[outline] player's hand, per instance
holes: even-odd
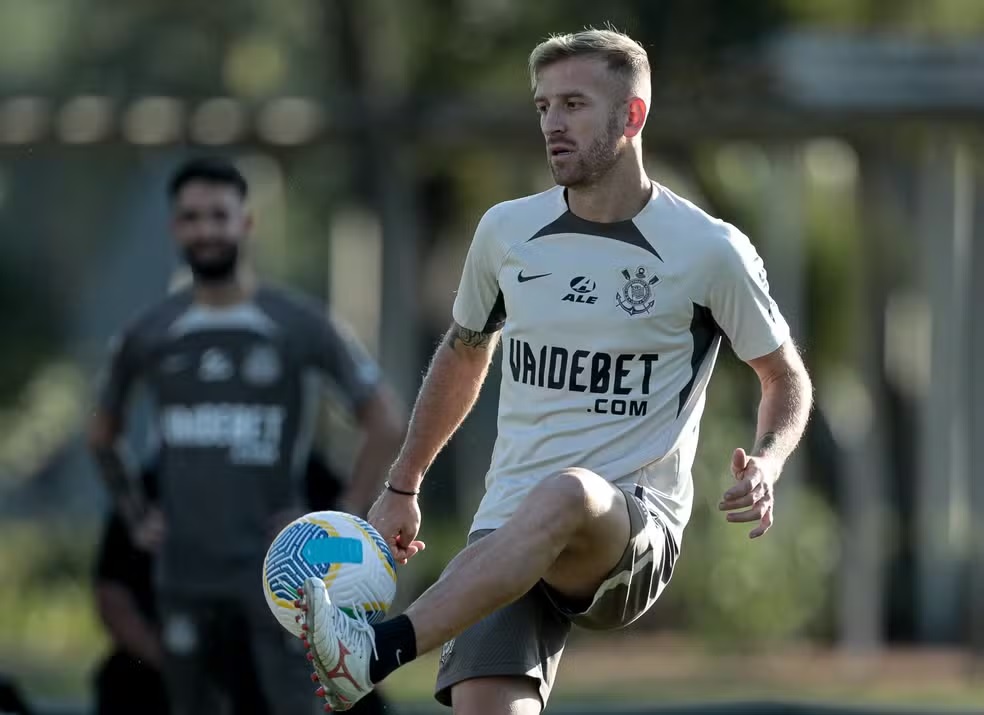
[[[737,523],[758,521],[758,526],[751,531],[749,535],[752,540],[765,534],[773,524],[774,496],[774,485],[779,476],[779,465],[775,460],[765,457],[756,457],[748,455],[742,448],[737,448],[733,454],[731,469],[737,483],[725,492],[718,508],[722,511],[728,511],[727,521]],[[743,508],[746,510],[735,512],[734,510]]]
[[[389,490],[384,490],[370,509],[367,520],[387,542],[396,561],[403,565],[417,553],[425,548],[424,542],[416,539],[421,523],[421,513],[417,498],[396,493]]]
[[[157,507],[150,507],[134,529],[132,536],[133,541],[138,548],[149,553],[156,553],[159,549],[166,533],[166,524],[162,511]]]

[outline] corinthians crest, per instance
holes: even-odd
[[[631,316],[649,312],[656,300],[652,299],[652,287],[660,280],[658,276],[647,277],[647,271],[645,267],[639,266],[633,275],[627,268],[620,271],[627,281],[616,295],[616,299],[618,306]]]
[[[279,379],[282,371],[280,359],[276,351],[272,346],[260,344],[253,347],[245,357],[242,368],[242,376],[246,381],[255,385],[270,385]]]

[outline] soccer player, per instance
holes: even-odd
[[[173,176],[169,190],[174,238],[192,274],[192,284],[146,310],[125,329],[117,343],[90,431],[90,442],[120,512],[140,546],[159,549],[155,563],[164,652],[163,665],[172,714],[215,712],[209,661],[227,623],[244,623],[265,697],[275,713],[294,715],[312,710],[312,701],[297,697],[310,684],[309,673],[292,649],[301,645],[270,615],[259,581],[263,559],[272,537],[291,519],[306,511],[303,478],[311,442],[319,380],[327,378],[347,402],[364,435],[344,509],[357,513],[369,507],[403,439],[405,418],[373,361],[347,332],[312,302],[255,280],[244,259],[252,226],[247,183],[235,166],[219,159],[197,159],[183,165]],[[154,403],[156,430],[160,438],[159,509],[142,498],[122,441],[127,399],[137,381],[145,384]]]
[[[168,715],[166,690],[160,670],[163,652],[154,602],[152,555],[148,550],[137,547],[128,528],[119,513],[112,511],[104,526],[97,555],[94,587],[97,610],[111,643],[111,651],[99,667],[94,682],[96,715],[124,715],[134,712],[143,712],[149,715]],[[155,470],[152,466],[141,471],[141,492],[150,502],[155,498],[156,490]]]
[[[652,606],[670,579],[692,504],[692,471],[707,386],[723,337],[757,375],[762,386],[754,448],[735,448],[730,464],[735,480],[719,503],[730,522],[755,524],[749,535],[762,537],[773,523],[776,480],[805,429],[812,402],[812,385],[782,315],[770,296],[763,265],[747,236],[650,179],[644,168],[641,136],[650,108],[650,72],[645,49],[622,33],[592,30],[550,38],[535,48],[529,62],[534,98],[556,187],[536,195],[495,205],[482,217],[471,244],[453,308],[453,324],[433,360],[418,396],[406,440],[369,518],[403,564],[422,548],[417,493],[427,468],[472,407],[501,337],[503,363],[496,442],[482,500],[472,524],[467,546],[447,567],[440,579],[401,615],[374,627],[335,608],[319,580],[305,582],[301,605],[312,662],[330,708],[345,709],[402,664],[443,644],[435,696],[467,715],[538,714],[547,702],[570,627],[613,629],[630,625]]]
[[[120,515],[113,511],[106,520],[96,560],[95,595],[99,614],[111,642],[111,651],[97,669],[94,680],[95,692],[94,715],[170,715],[164,681],[160,671],[163,655],[153,582],[153,554],[133,543],[132,535]],[[209,665],[209,681],[221,686],[232,714],[239,715],[269,715],[272,711],[260,686],[253,661],[223,657],[223,649],[249,650],[248,631],[241,622],[231,622],[223,631],[223,637],[212,643],[217,655]],[[312,511],[337,509],[346,483],[316,450],[311,450],[305,472],[306,507]],[[393,707],[376,688],[351,709],[352,715],[392,715]],[[158,459],[154,457],[142,471],[142,495],[149,503],[157,499]]]

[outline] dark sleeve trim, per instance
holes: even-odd
[[[496,300],[490,312],[482,332],[485,333],[491,333],[499,331],[504,327],[506,319],[506,312],[503,293],[500,289]]]

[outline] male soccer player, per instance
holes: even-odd
[[[149,551],[137,547],[123,519],[113,510],[105,523],[97,554],[94,589],[98,612],[113,647],[98,669],[94,680],[95,690],[94,714],[99,715],[124,715],[135,712],[143,712],[149,715],[168,715],[166,690],[160,670],[163,654],[154,601],[152,556]],[[155,470],[151,467],[143,470],[141,477],[141,492],[149,500],[154,500],[156,492]]]
[[[406,441],[369,518],[404,563],[423,546],[416,538],[421,517],[415,495],[427,469],[474,404],[501,334],[503,363],[497,435],[483,499],[472,524],[468,545],[448,566],[440,579],[401,615],[374,627],[335,608],[320,581],[308,580],[301,601],[309,653],[330,708],[344,709],[415,655],[443,646],[435,697],[463,715],[538,713],[546,704],[571,624],[602,630],[627,626],[651,607],[670,578],[692,506],[692,469],[707,386],[723,335],[761,380],[757,435],[753,450],[735,449],[730,463],[736,480],[719,504],[731,522],[757,522],[750,536],[763,536],[773,523],[774,487],[783,465],[803,433],[812,402],[812,386],[782,316],[769,294],[764,268],[750,241],[738,230],[649,179],[644,168],[641,135],[650,107],[650,72],[645,49],[621,33],[593,30],[549,38],[531,52],[530,70],[548,161],[557,185],[547,192],[494,206],[481,219],[468,254],[453,309],[454,323],[435,355],[417,400]]]
[[[153,554],[133,543],[132,535],[120,515],[114,511],[107,517],[96,561],[95,594],[98,611],[113,647],[96,672],[93,715],[170,715],[161,667],[163,655],[153,582]],[[234,659],[223,656],[233,649],[250,650],[249,629],[235,619],[225,624],[220,637],[210,644],[217,656],[209,664],[209,680],[222,687],[231,713],[238,715],[268,715],[272,712],[255,671],[254,659]],[[346,483],[314,448],[310,453],[304,478],[307,510],[315,511],[337,509]],[[356,703],[351,715],[393,715],[393,707],[377,688]],[[142,496],[152,503],[157,496],[158,466],[156,457],[142,470]]]
[[[279,289],[258,283],[242,260],[252,228],[247,182],[233,164],[218,159],[198,159],[181,166],[169,183],[173,234],[194,278],[190,287],[170,295],[146,311],[121,333],[90,431],[90,441],[105,478],[139,545],[161,544],[155,561],[164,651],[164,673],[173,714],[215,712],[207,659],[213,657],[225,623],[245,623],[261,685],[273,712],[288,715],[309,711],[313,703],[296,695],[310,682],[304,663],[290,649],[297,643],[268,612],[259,579],[263,557],[278,529],[305,510],[304,471],[307,465],[320,378],[328,378],[344,397],[365,434],[344,508],[358,512],[369,507],[403,438],[404,419],[378,369],[362,348],[316,305]],[[145,505],[121,447],[127,397],[137,381],[145,383],[154,402],[159,438],[159,509]]]

